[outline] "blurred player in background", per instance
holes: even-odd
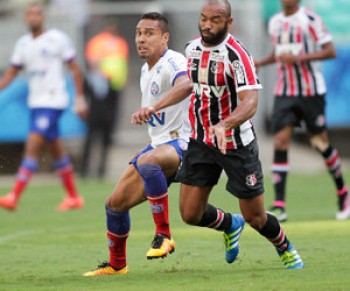
[[[172,98],[179,95],[182,101],[190,94],[192,87],[187,75],[187,66],[185,57],[178,52],[168,49],[169,33],[167,19],[159,13],[154,12],[144,14],[137,25],[135,42],[139,56],[147,61],[141,69],[140,83],[142,95],[142,108],[132,115],[132,123],[143,124],[147,118],[148,132],[152,142],[132,159],[129,166],[119,181],[115,189],[106,202],[107,230],[107,235],[109,242],[110,260],[98,266],[96,270],[85,273],[84,276],[94,276],[118,274],[126,274],[128,270],[126,259],[126,242],[130,228],[130,221],[129,210],[133,207],[148,199],[150,204],[153,217],[156,227],[156,233],[151,247],[146,255],[148,259],[161,258],[174,251],[175,244],[170,232],[168,212],[168,185],[172,182],[182,159],[182,152],[187,146],[187,141],[189,133],[188,110],[188,102],[185,100],[177,104],[156,112],[154,107],[160,98]],[[144,119],[145,112],[153,112]]]
[[[85,53],[88,66],[88,70],[86,74],[85,89],[85,94],[89,101],[90,113],[87,120],[88,130],[84,146],[81,173],[82,177],[88,176],[89,172],[91,153],[91,147],[94,141],[101,142],[100,153],[100,158],[98,168],[98,178],[104,177],[106,170],[106,162],[108,158],[109,149],[112,142],[112,136],[114,129],[118,124],[122,91],[126,84],[128,73],[128,60],[129,48],[125,39],[118,34],[117,26],[113,24],[109,24],[104,30],[93,37],[89,40],[86,46]]]
[[[63,201],[59,206],[57,210],[64,211],[83,207],[83,200],[78,194],[75,183],[72,164],[59,138],[58,125],[59,118],[68,105],[69,99],[65,87],[64,64],[67,65],[73,76],[76,92],[76,111],[82,118],[87,116],[87,107],[83,95],[81,74],[75,59],[76,52],[68,36],[59,30],[53,29],[45,30],[44,25],[44,14],[43,7],[36,2],[28,6],[25,13],[25,21],[30,32],[19,39],[16,44],[11,60],[11,66],[4,74],[0,82],[0,89],[5,88],[23,68],[29,80],[29,91],[28,104],[31,111],[30,132],[26,142],[24,157],[18,171],[13,189],[10,193],[0,199],[0,206],[9,210],[15,210],[18,204],[21,195],[32,175],[38,169],[38,159],[44,145],[48,144],[55,161],[54,167],[63,184],[67,194]]]
[[[275,100],[272,121],[272,127],[274,134],[274,159],[272,168],[275,193],[275,200],[270,210],[281,221],[287,220],[286,205],[286,182],[289,169],[288,160],[288,151],[293,132],[294,126],[299,126],[301,121],[305,122],[312,146],[323,156],[326,165],[335,182],[337,193],[339,210],[336,214],[336,219],[341,220],[347,219],[350,215],[348,191],[343,178],[338,151],[330,144],[326,128],[325,111],[325,99],[326,89],[325,82],[319,67],[318,61],[332,58],[336,55],[331,36],[318,15],[300,6],[300,0],[281,0],[283,11],[272,17],[269,23],[269,30],[274,48],[271,54],[260,60],[254,61],[257,67],[277,63],[278,80],[275,89]]]

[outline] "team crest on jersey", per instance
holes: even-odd
[[[154,80],[151,85],[151,92],[152,96],[156,96],[158,95],[160,90],[159,91],[159,86]]]
[[[224,70],[224,64],[221,62],[213,62],[210,68],[211,72],[214,74],[222,74]]]
[[[257,174],[253,173],[246,176],[246,185],[250,187],[252,187],[256,185],[257,184],[257,180],[256,175]]]
[[[237,60],[232,63],[232,64],[236,79],[238,84],[243,84],[245,83],[244,72],[242,65],[240,61]]]

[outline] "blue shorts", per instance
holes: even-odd
[[[51,142],[55,140],[59,137],[58,122],[63,110],[59,109],[43,108],[35,108],[31,109],[30,132],[39,134],[43,136],[47,141]]]
[[[175,148],[176,151],[180,159],[180,165],[182,161],[183,151],[187,149],[188,142],[182,139],[177,139],[161,144],[162,145],[170,145]],[[149,144],[137,155],[130,161],[130,164],[133,164],[137,170],[138,172],[138,167],[137,162],[140,156],[149,151],[154,150],[152,149],[156,148]],[[168,185],[168,186],[173,182],[175,181],[176,173],[175,175],[167,179]]]

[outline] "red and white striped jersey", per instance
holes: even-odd
[[[332,41],[332,37],[327,30],[321,18],[313,12],[301,7],[297,12],[289,16],[285,16],[283,12],[278,13],[272,17],[269,23],[269,34],[271,35],[274,48],[275,56],[277,57],[284,53],[290,53],[294,55],[300,55],[314,52],[318,50],[321,45]],[[320,70],[318,61],[299,62],[292,64],[283,64],[276,58],[278,74],[278,79],[275,90],[275,96],[311,96],[326,94],[326,88],[323,76]]]
[[[262,88],[257,76],[251,55],[247,51],[242,44],[235,39],[231,34],[228,34],[224,41],[218,45],[213,47],[203,47],[200,37],[188,43],[186,50],[186,55],[188,59],[188,74],[193,83],[193,89],[190,103],[189,114],[192,130],[191,138],[201,141],[212,147],[217,147],[217,143],[215,138],[209,134],[209,128],[228,117],[232,113],[239,103],[239,99],[237,93],[244,90],[254,90]],[[227,149],[236,149],[248,145],[255,137],[252,124],[249,119],[239,127],[226,132],[227,144]]]

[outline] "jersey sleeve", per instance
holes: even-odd
[[[23,44],[21,40],[18,40],[15,45],[15,47],[11,57],[11,65],[18,68],[22,68],[24,64],[23,55]]]
[[[74,59],[76,55],[76,50],[73,44],[71,39],[65,34],[62,33],[60,41],[61,41],[61,55],[62,59],[64,62],[68,62]]]
[[[332,37],[328,31],[321,18],[317,15],[315,15],[309,24],[309,30],[313,39],[318,45],[322,45],[324,44],[332,41]]]
[[[174,54],[168,58],[167,63],[168,61],[168,65],[170,76],[170,82],[172,86],[173,86],[177,78],[184,75],[187,75],[187,64],[186,59],[182,54],[178,53],[176,54]]]
[[[260,84],[252,58],[242,46],[236,46],[234,50],[235,53],[231,53],[230,66],[230,70],[234,80],[237,93],[244,90],[258,90],[262,89],[262,85]]]

